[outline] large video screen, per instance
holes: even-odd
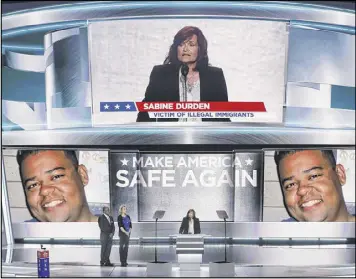
[[[89,24],[91,73],[93,101],[93,122],[95,126],[142,122],[177,121],[181,122],[220,121],[243,122],[282,122],[282,117],[285,87],[287,28],[286,23],[266,21],[214,19],[164,19],[160,20],[138,19],[94,22]],[[185,106],[176,102],[186,102]]]
[[[102,212],[103,206],[110,206],[108,159],[108,151],[76,150],[36,150],[32,149],[24,150],[16,150],[12,149],[3,151],[11,218],[13,223],[32,222],[97,222],[98,217]]]
[[[264,196],[263,221],[272,221],[276,222],[283,221],[293,222],[297,221],[306,222],[317,222],[321,221],[330,222],[337,222],[355,221],[355,149],[279,149],[265,151],[264,182]]]
[[[216,210],[225,210],[228,216],[228,221],[260,221],[262,216],[262,186],[263,152],[259,151],[216,153],[202,152],[180,153],[109,151],[46,149],[34,149],[14,150],[3,150],[11,216],[13,223],[32,222],[96,222],[104,206],[111,207],[111,213],[116,221],[121,206],[126,205],[129,214],[133,221],[151,221],[155,210],[165,210],[163,221],[180,221],[187,213],[189,209],[194,209],[201,221],[219,221]]]
[[[344,148],[334,149],[289,149],[219,152],[147,152],[116,150],[24,149],[18,150],[4,149],[4,163],[12,223],[33,222],[96,222],[104,206],[108,206],[116,221],[121,205],[126,205],[129,214],[134,222],[143,222],[152,221],[154,212],[158,210],[166,211],[162,221],[178,222],[186,215],[189,209],[194,209],[201,221],[219,221],[216,210],[225,210],[228,216],[228,221],[239,222],[270,222],[291,221],[310,222],[321,221],[330,222],[355,220],[355,150]]]

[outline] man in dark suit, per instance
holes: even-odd
[[[150,81],[145,93],[144,102],[184,102],[188,101],[197,102],[228,102],[227,88],[223,72],[221,68],[213,67],[209,65],[209,61],[207,53],[207,40],[199,28],[192,26],[186,26],[175,35],[173,43],[170,48],[169,53],[163,65],[154,66],[150,76]],[[137,122],[158,121],[180,121],[176,118],[150,118],[147,112],[140,112],[137,118]],[[203,118],[202,121],[230,121],[230,118]]]
[[[112,216],[110,216],[110,211],[108,207],[104,207],[103,210],[103,214],[99,217],[98,222],[101,231],[100,235],[101,249],[101,256],[100,265],[103,266],[113,266],[109,259],[111,251],[112,246],[112,242],[115,230],[115,228],[114,221]]]

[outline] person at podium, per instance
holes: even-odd
[[[173,43],[170,47],[168,55],[163,64],[154,66],[150,76],[149,84],[148,84],[143,102],[197,102],[201,101],[222,102],[228,102],[227,88],[223,72],[221,68],[213,67],[209,65],[209,61],[207,49],[208,43],[203,33],[199,28],[192,26],[186,26],[179,31],[174,37]],[[192,121],[230,121],[230,118],[186,118],[182,119],[172,118],[150,118],[147,112],[139,112],[136,122],[163,121],[177,121],[181,122]]]
[[[201,232],[199,218],[196,217],[195,211],[194,209],[190,209],[187,213],[186,217],[183,218],[179,231],[180,234],[200,234]]]

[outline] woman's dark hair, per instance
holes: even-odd
[[[192,212],[193,214],[193,219],[197,218],[196,217],[196,214],[194,209],[189,209],[187,213],[186,217],[189,218],[189,213]]]
[[[199,28],[192,26],[187,26],[178,31],[178,32],[174,37],[173,43],[170,47],[168,55],[164,61],[164,64],[171,64],[179,66],[183,63],[178,60],[177,49],[180,44],[194,35],[197,35],[198,47],[199,47],[198,52],[197,62],[195,70],[199,70],[208,66],[209,64],[209,60],[207,50],[208,44],[206,39],[202,32]]]

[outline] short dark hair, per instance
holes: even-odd
[[[43,151],[63,151],[66,157],[70,160],[71,160],[75,168],[77,169],[79,164],[77,156],[75,151],[73,150],[68,150],[42,149],[32,149],[30,150],[19,150],[18,149],[16,158],[19,166],[21,179],[22,179],[22,177],[21,166],[23,162],[28,156],[37,154]]]
[[[196,68],[197,71],[209,65],[209,60],[207,51],[208,43],[203,33],[199,28],[192,26],[186,26],[178,31],[174,38],[173,43],[170,47],[168,55],[164,60],[164,64],[171,64],[179,66],[183,63],[178,60],[177,48],[181,43],[195,35],[197,36],[198,45],[199,47]]]
[[[189,218],[189,213],[192,212],[193,212],[193,219],[196,218],[196,214],[194,209],[189,209],[187,213],[186,217]]]
[[[287,156],[291,154],[295,154],[295,153],[308,150],[309,149],[303,149],[299,150],[298,149],[294,150],[291,150],[275,151],[274,158],[275,162],[277,166],[277,171],[278,169],[279,170],[280,161]],[[313,151],[321,151],[322,155],[328,160],[333,169],[337,168],[336,167],[336,160],[332,150],[327,150],[322,149]],[[278,171],[278,175],[279,175],[279,171]]]

